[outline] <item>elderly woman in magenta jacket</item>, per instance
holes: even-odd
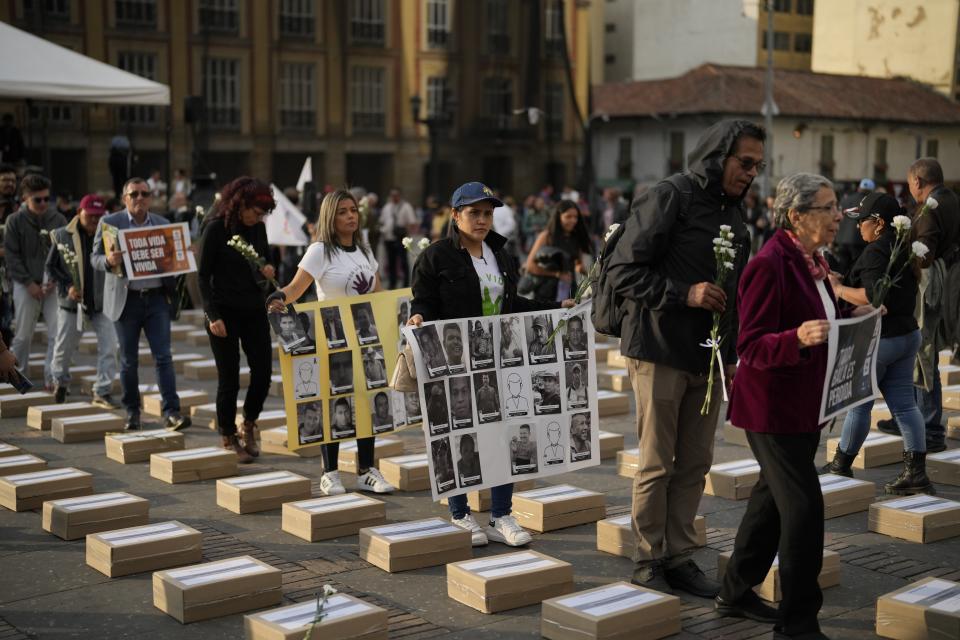
[[[832,243],[842,217],[831,182],[822,176],[800,173],[780,181],[773,210],[779,230],[745,269],[738,292],[740,327],[737,348],[739,363],[730,404],[730,421],[747,432],[747,440],[762,470],[743,517],[717,602],[719,613],[774,623],[774,639],[822,640],[817,617],[823,599],[817,580],[821,569],[823,542],[823,501],[814,460],[822,426],[818,421],[823,382],[826,373],[829,321],[838,317],[837,305],[828,279],[829,267],[819,251]],[[778,611],[762,603],[752,589],[763,581],[778,551],[783,597]],[[856,316],[873,310],[866,305],[853,311]]]

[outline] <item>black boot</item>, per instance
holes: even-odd
[[[852,478],[853,474],[851,468],[853,462],[856,456],[844,453],[838,446],[835,453],[833,460],[819,469],[819,475],[830,474],[834,474]]]
[[[877,423],[877,430],[887,434],[900,436],[902,433],[895,419],[889,419],[879,420]]]
[[[904,470],[892,481],[884,486],[886,494],[903,495],[911,495],[919,493],[935,494],[935,490],[926,473],[925,466],[926,452],[919,452],[905,451],[903,454]]]

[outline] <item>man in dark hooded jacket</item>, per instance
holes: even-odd
[[[714,434],[723,397],[718,370],[707,411],[702,414],[711,362],[711,349],[704,346],[710,334],[713,312],[722,312],[720,349],[728,385],[734,376],[737,318],[734,302],[739,275],[749,256],[749,239],[741,202],[756,175],[763,170],[763,128],[745,120],[723,120],[707,129],[688,159],[689,169],[661,182],[635,200],[609,262],[609,276],[617,295],[623,298],[621,342],[637,403],[640,462],[633,489],[633,529],[637,536],[635,583],[658,590],[681,589],[702,597],[716,597],[720,584],[707,578],[690,557],[697,546],[694,521],[712,459]],[[722,287],[716,285],[715,241],[723,224],[733,232],[733,268]]]

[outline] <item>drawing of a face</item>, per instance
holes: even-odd
[[[308,362],[303,362],[299,367],[298,371],[301,382],[306,383],[310,382],[312,375],[313,368],[312,363]]]
[[[522,390],[522,379],[519,375],[515,373],[511,373],[508,377],[508,390],[511,396],[515,397],[519,396]]]
[[[555,446],[559,445],[560,441],[561,433],[561,429],[559,424],[555,422],[551,422],[548,426],[547,432],[548,438],[551,445]]]

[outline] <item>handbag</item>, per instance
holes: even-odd
[[[405,393],[418,391],[417,379],[417,375],[414,356],[409,342],[398,355],[390,385],[394,390]]]

